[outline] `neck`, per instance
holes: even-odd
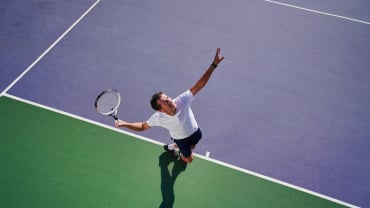
[[[174,110],[162,111],[161,112],[166,114],[170,116],[174,116],[176,113],[176,107]]]

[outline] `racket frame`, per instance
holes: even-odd
[[[115,89],[107,89],[100,93],[95,100],[95,108],[99,114],[110,116],[112,117],[116,120],[118,120],[117,114],[119,106],[120,106],[121,101],[121,97],[119,91]],[[104,113],[98,110],[98,102],[101,97],[108,92],[113,92],[117,94],[118,96],[118,102],[114,108],[110,111],[108,113]]]

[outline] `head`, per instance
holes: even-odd
[[[157,111],[159,111],[165,113],[169,115],[173,115],[176,114],[176,105],[171,98],[164,93],[163,92],[159,92],[155,94],[152,97],[150,102],[153,109]]]
[[[157,111],[161,109],[161,106],[157,103],[163,93],[164,92],[159,92],[155,94],[154,94],[151,99],[150,103],[152,108]]]

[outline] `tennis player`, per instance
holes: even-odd
[[[157,93],[152,96],[151,103],[152,108],[156,111],[146,122],[129,122],[121,120],[115,121],[115,127],[123,127],[137,131],[143,131],[155,126],[159,126],[167,129],[171,137],[174,141],[172,144],[164,145],[164,149],[176,157],[180,156],[182,161],[189,164],[193,160],[192,151],[202,137],[202,132],[198,125],[198,124],[190,107],[195,95],[206,85],[212,74],[224,57],[220,55],[221,48],[217,48],[213,61],[209,67],[199,80],[192,87],[173,99],[164,93],[162,92]]]

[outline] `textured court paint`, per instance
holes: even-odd
[[[301,7],[294,5],[282,3],[277,1],[266,0],[264,1],[268,2],[284,6],[292,8],[301,10],[310,12],[315,13],[322,15],[333,16],[331,17],[339,18],[355,22],[365,24],[370,25],[370,22],[368,22],[356,19],[343,16],[339,15],[337,15],[321,11],[310,9],[302,7]]]
[[[0,207],[159,207],[162,201],[162,192],[164,196],[164,205],[171,205],[173,202],[175,207],[326,207],[343,207],[335,203],[234,170],[200,159],[198,159],[184,170],[180,163],[174,161],[156,145],[122,134],[65,116],[16,101],[6,97],[0,97],[0,124],[1,128],[0,151],[0,181],[2,185],[0,189]]]
[[[1,96],[14,86],[17,82],[25,76],[33,67],[35,65],[45,56],[49,53],[49,51],[53,49],[71,30],[90,12],[100,1],[101,0],[98,0],[78,18],[65,32],[52,44],[30,65],[11,83],[8,87],[6,87],[4,91],[0,93],[0,97]]]
[[[44,51],[91,5],[96,1],[92,0],[81,0],[77,1],[71,0],[58,1],[22,0],[2,0],[0,6],[0,41],[1,45],[0,50],[0,66],[0,90],[1,92],[10,84]]]
[[[212,158],[311,190],[322,194],[364,207],[370,207],[369,170],[369,139],[370,104],[369,65],[370,44],[366,44],[370,38],[370,26],[260,1],[195,1],[126,1],[112,0],[101,2],[89,15],[22,79],[8,92],[13,95],[109,125],[113,124],[111,119],[100,116],[91,105],[98,93],[107,88],[115,88],[123,93],[124,99],[119,115],[130,121],[141,121],[148,118],[153,112],[148,103],[153,92],[163,90],[173,97],[192,85],[209,65],[215,48],[219,45],[226,57],[206,87],[195,100],[192,106],[199,123],[204,130],[204,137],[195,151],[203,155],[207,150],[212,153]],[[361,19],[367,19],[328,9],[334,6],[339,9],[350,10],[359,5],[343,0],[338,4],[315,0],[318,5],[326,2],[326,8],[311,5],[313,1],[294,5]],[[162,128],[153,129],[139,134],[163,142],[169,142],[168,133]],[[63,1],[60,14],[73,14],[75,5]],[[21,52],[15,54],[13,62],[28,66],[31,61],[24,60]],[[21,47],[36,58],[41,52],[26,44]],[[14,30],[10,30],[11,42],[23,43],[25,39],[20,38]],[[38,27],[48,21],[48,17],[36,22]],[[41,34],[31,28],[28,33],[36,36]],[[33,19],[40,13],[36,12],[27,19]],[[66,27],[54,26],[61,31],[65,31]],[[360,8],[370,8],[367,3]],[[10,71],[17,70],[9,64]],[[74,15],[79,17],[83,9]],[[65,24],[69,26],[75,18]]]
[[[335,198],[365,207],[370,207],[370,190],[367,185],[370,181],[369,140],[370,103],[369,66],[370,45],[366,44],[370,38],[370,28],[366,25],[269,3],[261,0],[251,1],[159,1],[112,0],[101,2],[89,15],[22,79],[8,93],[102,123],[112,125],[112,120],[98,115],[92,106],[93,100],[101,90],[114,87],[124,93],[124,104],[118,113],[129,121],[140,121],[149,117],[152,112],[147,102],[154,92],[164,90],[171,96],[176,96],[196,81],[210,63],[215,47],[220,46],[226,58],[205,88],[194,101],[193,108],[199,123],[204,130],[204,138],[195,151],[201,154],[210,150],[212,158],[311,190]],[[0,47],[3,51],[0,85],[8,83],[37,57],[94,1],[88,0],[49,1],[49,6],[40,1],[6,0],[0,9],[1,21],[5,21],[3,29],[5,47]],[[330,0],[284,0],[284,3],[369,21],[369,1],[363,0],[354,1],[338,0],[334,6]],[[169,142],[168,133],[163,129],[157,128],[139,134],[163,142]],[[43,9],[28,9],[41,4]],[[222,128],[214,122],[222,121]]]

